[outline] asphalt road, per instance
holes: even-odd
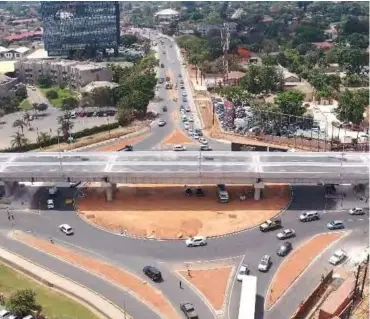
[[[86,254],[97,256],[114,264],[122,266],[145,278],[141,272],[142,268],[149,264],[157,266],[163,272],[165,280],[163,284],[155,284],[168,296],[175,306],[182,301],[189,301],[193,303],[202,318],[214,318],[213,314],[197,295],[188,287],[180,291],[177,278],[171,271],[171,264],[189,261],[210,260],[244,255],[244,262],[250,266],[253,274],[258,276],[257,318],[288,318],[302,299],[311,291],[324,269],[330,268],[327,262],[328,257],[335,249],[331,249],[311,267],[302,279],[306,284],[295,285],[284,299],[268,312],[263,311],[264,297],[274,273],[282,260],[275,252],[280,242],[276,238],[276,232],[262,233],[257,229],[241,232],[232,236],[210,239],[206,247],[188,249],[182,241],[162,241],[133,239],[101,231],[81,220],[68,206],[64,205],[63,200],[72,196],[75,190],[69,188],[62,188],[59,200],[56,200],[56,210],[45,211],[43,204],[47,197],[47,189],[41,188],[33,194],[31,206],[37,212],[41,208],[40,213],[27,213],[20,209],[13,208],[16,218],[15,228],[34,233],[45,238],[53,237],[55,241],[65,245],[70,245]],[[296,229],[297,237],[291,240],[294,248],[315,234],[327,231],[326,223],[334,219],[343,219],[348,230],[354,230],[346,239],[338,244],[342,247],[355,245],[365,247],[368,243],[367,236],[363,236],[364,231],[368,231],[368,216],[348,216],[348,209],[342,209],[343,203],[339,206],[325,200],[323,187],[297,186],[294,190],[294,199],[289,209],[282,216],[283,227]],[[117,288],[89,274],[81,275],[81,271],[46,256],[4,237],[5,231],[12,227],[7,220],[5,211],[0,215],[1,229],[0,243],[5,247],[13,250],[43,265],[74,279],[81,280],[83,284],[102,293],[108,298],[122,306],[122,300],[117,299]],[[315,209],[323,212],[328,205],[334,209],[323,214],[319,222],[301,223],[297,218],[303,211]],[[237,318],[237,312],[240,295],[240,283],[233,285],[230,303],[230,319]],[[259,260],[265,254],[270,254],[274,263],[268,274],[262,274],[257,271]],[[123,293],[121,298],[126,300],[126,305],[130,304],[132,314],[138,314],[142,317],[148,309],[135,302],[131,302],[131,297]],[[75,230],[75,236],[68,237],[59,232],[58,226],[63,223],[69,223]],[[149,318],[156,318],[153,313]]]

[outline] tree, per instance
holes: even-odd
[[[58,92],[56,90],[52,89],[50,91],[49,89],[46,93],[46,97],[50,100],[59,98],[58,97]]]
[[[251,94],[243,88],[239,87],[231,86],[227,86],[229,87],[222,87],[216,90],[220,95],[224,97],[228,100],[235,104],[240,104],[244,102],[249,102],[252,98]]]
[[[21,133],[18,131],[12,136],[11,145],[13,148],[17,147],[21,147],[27,145],[29,141],[28,140],[24,135],[25,134]]]
[[[305,112],[303,105],[304,94],[301,92],[297,90],[288,90],[288,91],[280,93],[279,93],[275,99],[275,102],[279,109],[281,113],[283,113],[289,115],[298,116],[302,116]]]
[[[12,125],[15,128],[21,129],[23,135],[24,129],[24,127],[28,126],[27,125],[25,121],[21,119],[18,119],[14,121]]]
[[[45,112],[48,108],[48,105],[45,103],[40,103],[39,105],[38,103],[38,108],[37,110],[41,112]]]
[[[20,101],[21,101],[27,98],[28,96],[28,95],[27,91],[26,86],[22,85],[20,85],[16,88],[15,95]]]
[[[40,76],[38,82],[38,84],[42,87],[46,88],[51,87],[53,83],[50,77],[46,76]]]
[[[117,120],[119,124],[119,125],[124,126],[131,123],[134,119],[135,118],[134,111],[133,109],[124,108],[120,108],[118,111],[117,116]]]
[[[260,66],[256,65],[250,65],[245,76],[240,80],[240,86],[244,89],[253,94],[259,94],[263,92],[274,92],[282,90],[282,74],[273,66],[264,65]]]
[[[360,74],[363,67],[368,66],[369,61],[369,57],[365,50],[357,48],[353,48],[347,47],[342,49],[339,53],[339,64],[349,73],[353,73]]]
[[[363,120],[363,116],[366,106],[367,108],[369,97],[369,89],[354,90],[352,91],[347,89],[340,95],[339,100],[338,107],[335,112],[338,114],[338,118],[342,121],[351,122],[354,124],[360,124]]]
[[[78,105],[79,103],[77,99],[73,97],[67,97],[62,100],[62,109],[66,111],[74,109],[79,106]]]
[[[21,317],[25,316],[31,312],[29,311],[36,310],[40,311],[41,307],[41,306],[36,303],[36,293],[30,289],[26,289],[22,290],[18,290],[13,294],[10,297],[7,302],[6,306],[8,310],[17,316]]]
[[[67,140],[73,127],[74,127],[74,123],[70,121],[70,115],[69,113],[65,113],[63,116],[59,116],[58,119],[59,129],[62,133],[63,136],[65,140]]]
[[[40,132],[37,137],[37,143],[41,145],[43,145],[47,143],[51,140],[51,135],[46,132]]]
[[[120,44],[123,46],[127,46],[127,47],[131,46],[138,41],[138,39],[136,35],[126,34],[124,35],[122,35],[120,39]]]
[[[91,99],[94,104],[95,105],[101,108],[103,107],[110,106],[112,105],[112,101],[111,90],[107,87],[97,87],[99,88],[95,88],[91,93]]]

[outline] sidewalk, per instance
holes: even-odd
[[[77,283],[44,268],[18,255],[12,253],[5,249],[0,247],[0,260],[2,260],[8,265],[29,275],[38,281],[42,281],[42,283],[61,291],[67,295],[69,295],[78,300],[83,304],[87,304],[103,317],[114,319],[131,319],[131,317],[126,314],[117,306],[102,296],[91,290]]]

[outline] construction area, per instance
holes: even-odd
[[[228,190],[230,197],[230,203],[220,203],[217,197],[216,186],[201,186],[205,196],[188,196],[184,191],[184,186],[162,185],[118,185],[113,202],[106,201],[104,189],[99,187],[89,187],[83,190],[85,197],[77,199],[76,205],[78,213],[87,221],[107,230],[136,237],[143,237],[163,239],[179,239],[197,235],[210,236],[217,236],[232,233],[253,227],[279,214],[288,204],[290,200],[290,188],[286,185],[277,184],[271,185],[266,184],[261,201],[255,201],[253,195],[253,186],[229,186]],[[245,193],[252,194],[242,201],[238,198]]]

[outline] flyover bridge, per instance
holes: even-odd
[[[12,153],[0,154],[0,180],[7,182],[14,182],[29,181],[40,182],[83,181],[104,181],[109,183],[142,184],[251,184],[261,181],[268,183],[278,183],[313,184],[322,183],[332,184],[345,183],[356,184],[369,182],[369,154],[363,153],[314,152],[300,153],[272,152],[221,152],[213,151],[203,152],[141,151],[132,152],[48,152]]]

